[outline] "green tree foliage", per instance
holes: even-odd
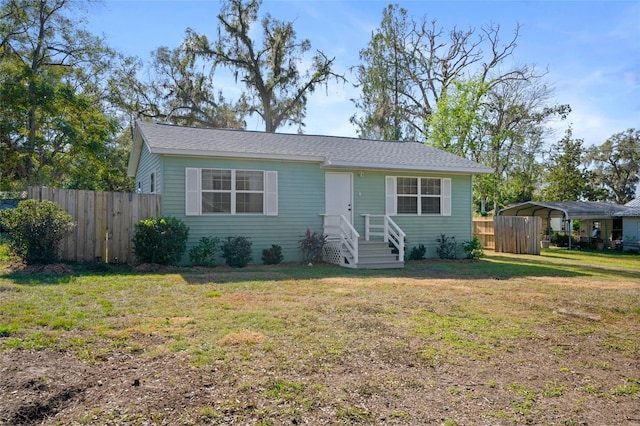
[[[446,90],[436,104],[437,108],[429,117],[429,130],[428,143],[432,146],[463,157],[469,157],[478,161],[482,160],[482,149],[481,145],[486,132],[483,114],[483,108],[486,104],[486,99],[489,88],[488,84],[473,80],[463,81],[453,81],[451,87]]]
[[[635,198],[637,185],[640,181],[640,130],[629,129],[624,132],[616,133],[600,146],[595,146],[589,149],[587,159],[593,168],[593,180],[594,198],[603,201],[609,201],[624,204]]]
[[[213,59],[214,65],[222,65],[232,70],[236,79],[244,83],[247,90],[240,101],[244,106],[244,110],[250,114],[257,113],[265,124],[265,131],[272,132],[285,125],[304,126],[307,98],[319,86],[327,84],[330,79],[345,80],[332,70],[334,59],[319,51],[312,57],[309,69],[304,75],[300,71],[301,60],[311,47],[310,40],[298,41],[292,22],[279,21],[267,14],[261,19],[262,41],[251,39],[253,26],[258,20],[258,14],[261,4],[261,0],[228,0],[223,3],[218,19],[218,39],[211,45],[206,36],[191,32],[188,42],[190,46],[205,57]]]
[[[562,139],[556,144],[551,147],[549,157],[546,163],[544,178],[544,185],[540,196],[543,201],[575,201],[583,199],[588,195],[590,173],[585,166],[586,151],[582,140],[572,138],[572,130],[569,128]]]
[[[430,117],[428,144],[481,163],[493,169],[493,174],[480,176],[475,179],[474,200],[483,214],[488,207],[496,210],[506,204],[531,200],[538,185],[542,167],[537,159],[543,148],[543,139],[548,121],[556,117],[565,118],[570,111],[569,105],[547,106],[551,93],[537,77],[526,80],[510,80],[491,86],[478,80],[454,81],[436,104],[436,109]]]
[[[76,4],[69,0],[4,0],[0,7],[3,20],[0,29],[0,97],[2,101],[2,114],[0,118],[0,142],[2,146],[2,172],[0,178],[0,187],[7,189],[23,188],[27,185],[41,185],[74,187],[74,182],[80,182],[88,164],[94,166],[90,170],[95,174],[96,168],[110,168],[112,163],[106,162],[121,153],[116,149],[111,151],[118,124],[105,110],[103,84],[106,71],[118,56],[99,39],[78,26],[78,10],[72,8]]]
[[[544,148],[544,136],[549,132],[547,125],[551,119],[565,119],[571,111],[570,105],[548,105],[552,93],[538,77],[526,80],[508,80],[493,86],[488,92],[482,111],[485,132],[483,143],[479,144],[479,155],[472,158],[494,169],[493,174],[479,179],[475,196],[482,206],[491,205],[495,213],[506,204],[531,200],[535,189],[539,186],[541,172],[539,157]]]
[[[10,247],[26,264],[46,264],[55,263],[58,259],[60,242],[71,232],[74,226],[73,218],[55,203],[46,200],[40,201],[29,199],[20,202],[15,209],[7,209],[0,212],[0,220],[9,237]]]

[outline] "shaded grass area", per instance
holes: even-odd
[[[439,412],[424,423],[474,424],[467,419],[500,419],[515,423],[569,424],[585,419],[592,403],[607,405],[613,400],[624,417],[624,404],[636,405],[639,393],[638,368],[640,357],[640,257],[635,255],[548,250],[541,257],[491,254],[481,261],[410,261],[404,270],[382,271],[349,270],[330,265],[251,266],[241,270],[174,268],[143,272],[127,267],[76,266],[60,274],[5,271],[0,277],[0,345],[3,350],[66,350],[89,365],[97,365],[121,353],[150,360],[183,355],[191,366],[203,371],[224,370],[232,382],[227,397],[214,404],[203,402],[196,415],[199,421],[223,422],[225,418],[264,420],[274,418],[291,420],[321,414],[328,423],[376,423],[382,417],[402,423],[416,423],[435,406],[459,407],[459,411]],[[485,400],[493,402],[478,412],[465,407]]]

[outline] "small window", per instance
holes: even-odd
[[[150,178],[150,191],[151,193],[155,193],[155,173],[151,173]]]

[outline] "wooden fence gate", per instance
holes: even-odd
[[[160,216],[160,194],[145,194],[54,189],[43,187],[29,187],[28,198],[32,199],[53,201],[73,216],[76,225],[72,233],[61,243],[60,256],[62,260],[82,262],[133,263],[135,259],[133,252],[132,241],[134,226],[142,219]]]
[[[495,251],[499,252],[523,254],[540,254],[540,240],[542,233],[542,219],[537,217],[494,216],[495,247]]]
[[[493,217],[473,217],[473,236],[478,238],[479,241],[483,248],[484,249],[495,250],[495,245],[494,224]]]

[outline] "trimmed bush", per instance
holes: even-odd
[[[0,211],[0,220],[9,238],[10,249],[27,264],[50,264],[58,261],[59,243],[74,229],[73,217],[55,203],[47,200],[40,201],[29,199],[20,202],[16,208]]]
[[[252,248],[252,243],[248,237],[238,236],[229,236],[226,241],[222,245],[222,255],[225,259],[227,265],[240,268],[245,266],[253,259]]]
[[[216,266],[216,257],[218,250],[218,248],[221,242],[217,237],[202,237],[200,240],[198,245],[189,250],[189,254],[190,260],[192,265],[197,266],[213,267]]]
[[[458,245],[455,240],[455,236],[449,237],[444,234],[440,234],[440,235],[436,240],[438,243],[436,249],[438,256],[442,259],[457,259]]]
[[[159,217],[141,220],[135,226],[135,233],[133,239],[134,252],[138,261],[142,263],[152,263],[166,265],[173,265],[179,262],[186,249],[186,244],[188,237],[189,229],[180,219],[173,217]]]
[[[478,238],[474,237],[471,241],[465,241],[463,244],[463,249],[465,253],[467,259],[478,259],[484,256],[483,248]]]
[[[281,263],[283,259],[282,250],[281,246],[273,244],[270,248],[262,250],[262,260],[264,264],[269,265],[275,265]]]
[[[409,254],[409,260],[422,260],[425,258],[426,252],[426,248],[423,244],[419,244],[419,246],[415,247],[414,246]]]

